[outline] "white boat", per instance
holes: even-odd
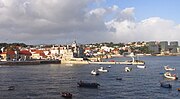
[[[129,67],[125,67],[125,71],[128,72],[129,72],[133,69]]]
[[[110,65],[106,68],[111,68],[111,65]]]
[[[93,75],[99,75],[99,72],[94,69],[91,71],[92,76]]]
[[[171,68],[168,66],[164,66],[164,69],[167,71],[174,71],[175,69],[176,68]]]
[[[137,68],[146,68],[146,66],[144,65],[137,65]]]
[[[105,67],[100,67],[98,70],[98,71],[103,72],[107,72],[109,71],[103,68]]]
[[[175,80],[179,78],[175,75],[177,74],[173,74],[173,76],[170,72],[166,72],[165,74],[164,72],[164,77],[166,77],[166,78]]]

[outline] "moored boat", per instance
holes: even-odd
[[[125,71],[128,72],[129,72],[133,69],[129,67],[125,67]]]
[[[91,83],[80,81],[76,84],[78,84],[78,87],[93,88],[99,88],[97,87],[101,85],[97,83]]]
[[[166,88],[172,88],[172,85],[168,83],[162,82],[160,84],[161,87]]]
[[[98,70],[98,71],[103,72],[107,72],[109,71],[103,68],[105,67],[100,67]]]
[[[166,78],[175,80],[178,79],[177,75],[175,74],[172,75],[170,72],[166,72],[165,74],[164,72],[164,77],[166,77]]]
[[[71,99],[72,98],[72,94],[68,92],[63,92],[62,91],[61,96],[65,98],[70,98]]]
[[[146,66],[144,65],[137,65],[137,68],[146,68]]]
[[[10,86],[9,85],[8,90],[15,90],[15,86]]]
[[[178,91],[180,91],[180,88],[177,88]]]
[[[92,75],[99,75],[99,72],[97,70],[93,69],[91,72]]]
[[[110,65],[106,68],[111,68],[111,65]]]
[[[122,78],[118,77],[117,76],[116,80],[122,80]]]
[[[175,69],[176,68],[171,68],[168,66],[164,66],[164,69],[167,71],[174,71]]]

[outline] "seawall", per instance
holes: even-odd
[[[35,60],[31,61],[0,61],[0,65],[34,65],[47,64],[59,64],[62,62],[59,60]]]

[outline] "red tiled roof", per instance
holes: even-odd
[[[18,53],[23,55],[27,55],[31,56],[32,55],[29,51],[25,50],[22,50]]]
[[[15,52],[13,51],[9,51],[7,52],[3,52],[0,54],[6,54],[11,55],[15,55]]]
[[[43,50],[36,50],[35,53],[38,54],[43,57],[47,57],[46,56]]]

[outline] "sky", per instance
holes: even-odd
[[[79,43],[85,44],[89,43],[112,42],[118,43],[121,42],[123,43],[141,41],[176,41],[180,42],[180,15],[178,11],[180,10],[180,0],[75,0],[11,0],[0,0],[0,42],[4,43],[13,43],[40,44],[67,44],[72,42],[75,40]]]

